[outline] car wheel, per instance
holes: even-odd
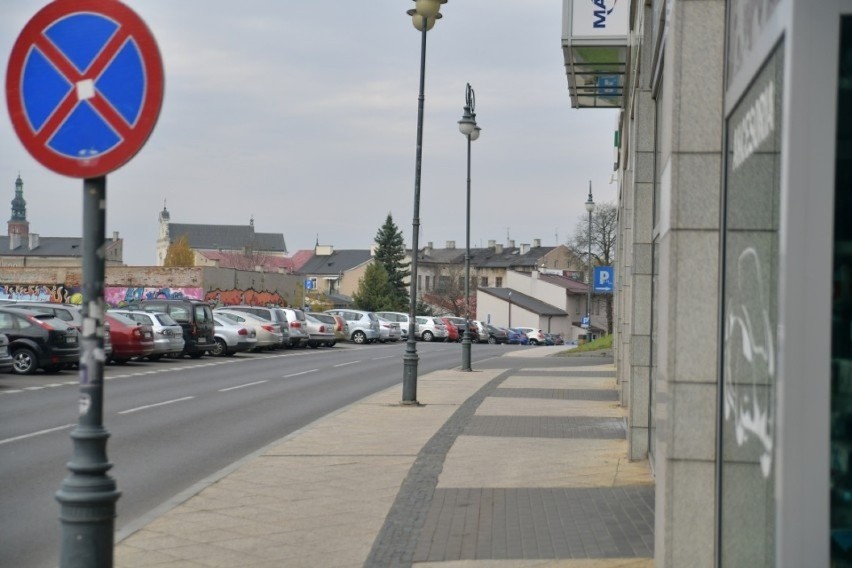
[[[430,331],[425,331],[421,334],[421,339],[422,337],[423,341],[430,342],[433,340],[433,335]]]
[[[113,362],[117,364],[122,365],[126,364],[130,359],[128,358],[117,358],[113,357]]]
[[[538,341],[534,339],[530,339],[529,342],[530,345],[536,346],[538,345]]]
[[[367,339],[365,334],[361,331],[357,331],[353,334],[352,338],[353,342],[357,344],[363,344],[365,343]]]
[[[489,344],[496,344],[497,342],[496,338],[493,336],[489,336],[488,341]]]
[[[28,375],[34,374],[37,369],[37,359],[35,354],[32,350],[25,348],[19,348],[14,351],[12,355],[13,361],[13,371],[15,374]]]
[[[335,341],[331,341],[326,343],[326,346],[330,348],[335,346],[336,342]]]
[[[213,347],[208,352],[213,356],[225,356],[227,351],[227,347],[224,341],[220,338],[215,338]]]

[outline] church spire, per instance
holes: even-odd
[[[11,202],[11,218],[7,223],[8,235],[17,234],[24,236],[29,234],[29,224],[26,218],[26,202],[23,197],[23,182],[19,173],[15,183],[15,196]]]

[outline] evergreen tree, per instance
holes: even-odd
[[[164,266],[169,267],[179,267],[194,266],[194,252],[190,247],[188,243],[188,237],[184,234],[179,237],[177,241],[169,245],[164,262]]]
[[[375,238],[377,246],[375,254],[375,261],[383,266],[387,275],[388,283],[388,292],[391,303],[388,311],[407,311],[409,300],[408,287],[404,281],[410,276],[409,263],[404,262],[406,253],[403,235],[395,224],[390,213],[389,213],[384,224],[378,231]]]
[[[388,280],[388,275],[381,263],[376,262],[372,262],[367,267],[363,276],[359,282],[359,286],[353,297],[355,307],[362,310],[371,311],[390,311],[393,304],[389,293]]]

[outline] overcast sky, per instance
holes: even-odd
[[[319,242],[339,248],[368,248],[389,211],[411,245],[414,190],[420,36],[405,13],[414,3],[407,0],[332,1],[234,0],[126,0],[145,21],[158,41],[165,68],[165,95],[159,121],[146,145],[128,164],[107,176],[107,235],[117,230],[124,239],[124,261],[132,265],[154,265],[159,213],[165,201],[174,223],[247,224],[253,215],[256,231],[283,233],[291,254]],[[466,142],[456,126],[463,113],[466,82],[474,86],[481,137],[472,144],[471,246],[486,246],[489,239],[527,243],[538,237],[546,247],[567,241],[584,215],[590,179],[596,202],[615,202],[617,185],[611,183],[615,110],[571,109],[560,46],[562,2],[558,0],[449,0],[427,40],[424,134],[420,209],[422,246],[431,241],[440,248],[450,239],[465,247]],[[52,237],[82,235],[82,181],[52,173],[33,159],[19,142],[9,120],[4,90],[0,126],[0,214],[9,219],[16,175],[22,175],[30,232]],[[0,62],[4,84],[10,51],[22,27],[47,1],[4,0],[0,26]]]

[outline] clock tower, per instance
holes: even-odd
[[[12,214],[10,219],[7,223],[8,231],[8,236],[17,235],[23,237],[29,235],[29,224],[26,218],[26,202],[23,197],[23,182],[19,174],[16,180],[15,187],[15,198],[11,201],[12,209]]]

